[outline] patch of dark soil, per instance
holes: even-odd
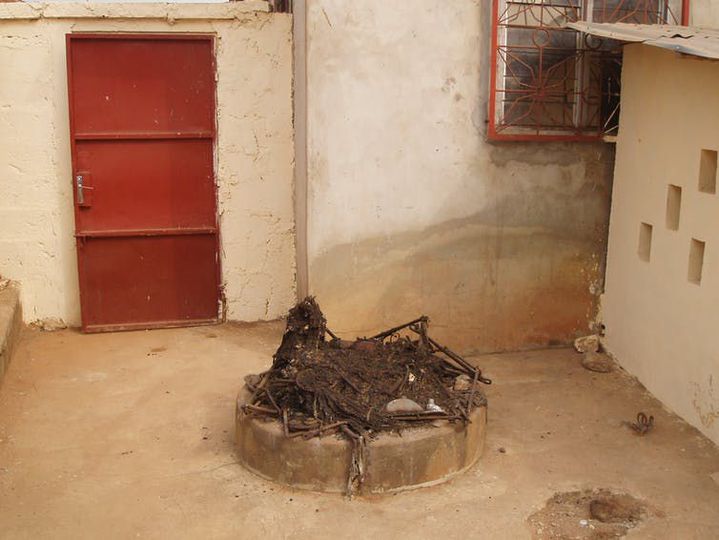
[[[603,489],[557,493],[547,501],[545,507],[528,518],[534,539],[590,539],[594,540],[623,537],[628,531],[638,525],[648,515],[647,504],[625,493],[616,493]]]
[[[428,318],[422,317],[368,338],[359,338],[354,341],[339,340],[328,328],[323,314],[313,298],[307,298],[290,310],[284,335],[269,370],[257,376],[249,376],[244,380],[254,395],[244,409],[245,414],[276,419],[283,423],[286,436],[310,438],[334,433],[351,440],[356,447],[354,469],[350,474],[349,491],[361,484],[363,473],[363,447],[370,438],[382,431],[394,430],[441,421],[466,422],[472,409],[487,403],[479,387],[479,383],[491,383],[481,372],[458,355],[435,341],[427,334]]]

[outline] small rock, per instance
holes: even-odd
[[[423,412],[424,410],[419,404],[412,400],[407,398],[401,398],[390,401],[386,406],[386,411],[390,413],[413,412]]]
[[[46,318],[37,320],[31,323],[31,325],[43,331],[53,331],[62,330],[67,328],[67,324],[61,319],[57,318]]]
[[[710,476],[718,486],[719,484],[719,472],[714,472],[716,473],[712,473]]]
[[[10,280],[8,279],[0,279],[0,291],[1,291],[8,287],[10,283]]]
[[[582,361],[582,366],[586,369],[594,372],[605,373],[613,371],[613,361],[605,354],[597,352],[586,352]]]
[[[595,334],[592,335],[590,335],[578,338],[574,341],[574,346],[577,351],[581,353],[594,352],[598,352],[600,344],[599,336]]]
[[[499,447],[498,450],[499,453],[504,453],[502,454],[506,453],[506,449],[503,447]]]
[[[453,387],[455,391],[466,391],[471,388],[472,380],[468,375],[463,374],[455,377],[454,387]]]
[[[580,526],[583,527],[587,527],[589,524],[588,520],[584,519],[583,519],[579,521]]]
[[[436,404],[433,398],[430,398],[427,405],[426,410],[432,412],[444,412],[444,411],[441,407]]]

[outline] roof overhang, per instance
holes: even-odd
[[[719,30],[682,26],[615,23],[570,22],[565,26],[595,36],[626,42],[641,43],[674,51],[678,53],[711,59],[719,59]]]

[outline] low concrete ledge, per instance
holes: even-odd
[[[22,318],[21,307],[19,297],[19,291],[16,286],[10,284],[0,291],[0,383],[2,382],[5,373],[12,357],[15,345],[20,335],[22,324]]]
[[[395,433],[383,433],[368,442],[366,454],[366,475],[361,494],[390,493],[438,484],[446,481],[470,468],[479,459],[484,447],[487,413],[486,405],[475,409],[470,416],[471,422],[465,425],[461,423],[438,422],[438,427],[429,426],[404,429],[401,436]],[[324,492],[345,493],[347,485],[348,469],[352,455],[351,442],[333,435],[306,440],[285,437],[281,423],[244,414],[241,408],[250,395],[244,388],[238,397],[236,407],[236,441],[240,463],[259,476],[290,487]]]
[[[269,2],[262,0],[243,0],[226,3],[92,3],[70,2],[36,3],[14,2],[0,4],[0,20],[74,19],[155,19],[184,20],[215,20],[240,18],[255,12],[266,13],[270,12]]]

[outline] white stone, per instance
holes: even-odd
[[[599,349],[600,341],[598,335],[594,334],[577,338],[574,342],[574,346],[577,351],[581,353],[593,352],[597,352]]]
[[[390,413],[411,412],[423,412],[424,410],[419,404],[412,400],[407,398],[401,398],[390,401],[386,406],[386,411]]]

